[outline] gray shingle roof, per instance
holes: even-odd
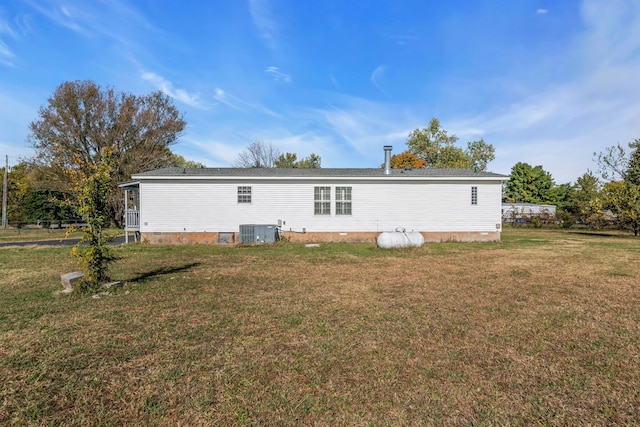
[[[337,177],[385,177],[383,168],[378,168],[271,168],[182,168],[172,167],[135,174],[133,178],[156,177],[183,177],[187,176],[202,177],[262,177],[267,178],[274,177]],[[478,172],[466,169],[391,169],[391,176],[448,178],[507,178],[509,176],[490,172]]]

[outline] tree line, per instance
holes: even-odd
[[[593,153],[598,167],[597,172],[588,170],[573,183],[556,185],[550,173],[546,171],[539,165],[534,167],[526,163],[519,162],[511,168],[510,179],[504,188],[503,202],[520,202],[542,204],[552,204],[558,206],[558,216],[566,227],[576,223],[580,223],[596,230],[610,225],[623,229],[631,230],[637,237],[640,233],[640,139],[636,139],[625,146],[621,144],[612,145],[599,153]]]
[[[31,158],[22,160],[9,171],[8,214],[10,222],[32,222],[80,217],[78,210],[78,181],[94,172],[93,167],[101,164],[105,152],[110,152],[111,170],[105,217],[111,225],[122,226],[124,203],[118,184],[127,181],[133,173],[164,167],[205,167],[199,163],[187,160],[170,150],[185,130],[186,121],[167,95],[157,92],[142,96],[119,92],[109,87],[104,88],[91,81],[63,82],[47,100],[47,104],[39,109],[38,116],[30,125],[28,139],[36,154]],[[599,173],[588,171],[572,183],[556,185],[551,175],[541,167],[520,162],[513,166],[503,192],[503,201],[554,204],[567,225],[580,222],[596,228],[610,222],[612,213],[618,226],[640,232],[640,203],[638,196],[640,181],[640,138],[625,146],[618,144],[594,155]],[[391,157],[391,168],[457,168],[485,171],[495,156],[494,147],[481,139],[467,142],[465,147],[458,146],[459,138],[445,130],[437,118],[432,118],[426,127],[413,130],[407,135],[405,151]],[[321,157],[314,153],[300,159],[296,153],[282,152],[276,147],[263,141],[255,141],[237,156],[234,167],[296,168],[321,168]]]

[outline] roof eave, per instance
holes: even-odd
[[[310,176],[249,176],[233,175],[217,176],[185,175],[147,176],[133,175],[132,178],[138,181],[167,181],[171,180],[184,181],[213,181],[232,180],[255,181],[331,181],[340,180],[363,181],[391,181],[395,182],[420,181],[506,181],[509,177],[495,176],[407,176]]]

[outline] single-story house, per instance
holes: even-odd
[[[516,222],[520,220],[524,221],[529,220],[535,217],[542,218],[547,220],[556,218],[556,206],[549,204],[519,203],[502,203],[502,217],[504,222]]]
[[[501,189],[508,176],[494,173],[457,169],[390,169],[389,162],[391,147],[385,146],[385,168],[337,169],[329,168],[307,169],[257,168],[166,168],[132,175],[133,181],[120,185],[125,191],[125,220],[127,233],[133,231],[139,234],[142,242],[157,243],[231,243],[253,241],[269,241],[274,233],[294,241],[323,242],[350,241],[373,242],[381,232],[401,228],[422,233],[426,241],[499,241],[501,229]]]

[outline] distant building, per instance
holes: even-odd
[[[545,220],[554,220],[556,216],[556,206],[548,204],[520,203],[502,203],[502,217],[503,221],[508,223],[519,222],[527,222],[536,217]]]

